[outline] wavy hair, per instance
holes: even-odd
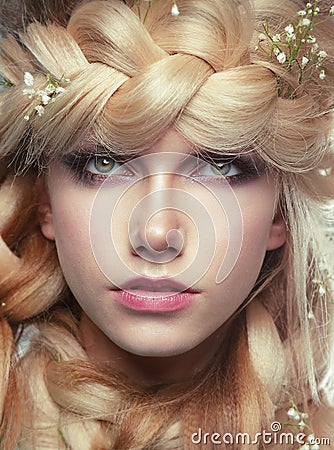
[[[277,62],[255,50],[260,24],[267,20],[274,32],[281,32],[304,4],[297,0],[257,0],[253,2],[233,0],[177,0],[181,15],[172,17],[168,1],[153,2],[144,24],[138,17],[138,6],[146,7],[145,2],[123,2],[119,0],[65,1],[44,0],[38,7],[33,1],[24,3],[23,22],[17,21],[22,13],[11,9],[11,3],[3,2],[7,36],[1,42],[0,66],[3,74],[14,86],[1,92],[0,141],[1,211],[0,218],[0,297],[0,411],[2,418],[0,429],[1,449],[14,450],[19,443],[23,449],[152,449],[161,450],[198,448],[189,438],[199,427],[209,432],[225,430],[233,434],[240,432],[255,436],[260,430],[267,430],[274,419],[281,420],[289,407],[286,390],[308,414],[310,423],[318,435],[334,437],[333,380],[330,370],[333,327],[331,298],[333,294],[333,250],[326,234],[331,223],[329,206],[334,194],[334,155],[331,141],[332,116],[334,101],[334,27],[332,21],[320,21],[316,30],[318,42],[329,53],[325,61],[326,77],[323,81],[315,70],[305,71],[302,85]],[[50,162],[75,149],[88,134],[112,152],[134,156],[147,150],[172,126],[195,147],[237,154],[251,150],[257,153],[277,176],[277,210],[284,218],[289,236],[282,248],[267,253],[257,284],[241,308],[226,325],[229,336],[207,371],[187,382],[143,389],[107,367],[90,362],[81,342],[79,326],[80,311],[63,278],[54,243],[45,239],[39,228],[35,180]],[[56,79],[69,78],[71,82],[55,102],[47,106],[42,116],[34,115],[28,122],[22,119],[31,107],[31,99],[23,95],[23,75],[27,70],[34,75],[36,87],[44,89],[46,73]],[[36,331],[24,356],[18,353],[20,335],[27,326]],[[285,79],[294,90],[294,98],[278,97],[278,79]],[[231,447],[245,450],[252,445],[245,444]]]

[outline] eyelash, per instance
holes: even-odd
[[[217,169],[219,164],[225,166],[229,164],[236,167],[241,173],[235,175],[227,176],[217,174],[216,176],[212,175],[205,175],[197,174],[189,177],[194,182],[197,180],[207,183],[227,181],[232,185],[236,185],[244,183],[260,177],[264,171],[264,164],[255,160],[250,156],[223,157],[206,153],[204,157],[199,158],[202,162],[211,166]],[[105,158],[121,165],[130,160],[126,158],[121,159],[118,155],[113,157],[108,154],[90,154],[86,152],[76,152],[76,153],[65,155],[61,161],[70,171],[73,176],[75,182],[79,183],[85,186],[100,186],[111,174],[99,174],[91,172],[87,168],[91,161],[95,161],[99,158]],[[128,177],[134,175],[130,173],[117,173],[119,181],[130,178]]]

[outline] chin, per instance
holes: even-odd
[[[173,347],[169,346],[167,347],[161,346],[157,346],[156,342],[151,345],[147,345],[149,344],[138,346],[128,345],[121,345],[118,343],[117,345],[127,352],[137,356],[158,358],[161,357],[172,357],[181,355],[189,351],[193,348],[192,346],[186,347]]]

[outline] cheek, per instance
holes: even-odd
[[[91,248],[89,231],[89,227],[91,203],[89,198],[86,198],[68,191],[65,195],[53,195],[52,202],[53,220],[54,224],[55,240],[59,261],[66,279],[71,288],[75,287],[79,283],[83,280],[87,279],[87,274],[97,270],[93,254]]]
[[[240,192],[236,192],[240,208],[242,219],[242,239],[240,239],[240,234],[230,227],[230,233],[228,237],[222,231],[218,244],[220,259],[217,260],[214,270],[218,273],[218,267],[227,255],[226,248],[233,246],[239,251],[235,251],[233,260],[227,261],[226,266],[232,268],[229,274],[221,284],[221,289],[227,288],[230,292],[232,298],[241,303],[247,296],[254,286],[260,272],[267,249],[268,243],[270,237],[275,205],[275,197],[274,188],[266,183],[263,179],[251,184],[247,190],[240,190]],[[232,295],[232,291],[239,291],[240,295]]]
[[[238,198],[242,212],[243,222],[243,240],[240,258],[243,265],[243,273],[251,273],[256,279],[263,262],[267,248],[274,216],[275,200],[275,195],[273,186],[268,185],[263,179],[249,187],[247,194],[243,192]]]

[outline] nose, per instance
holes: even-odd
[[[130,228],[130,241],[133,253],[141,257],[146,260],[157,263],[165,263],[171,261],[182,254],[185,247],[185,231],[183,225],[182,214],[176,198],[178,191],[160,186],[159,189],[149,193],[145,198],[140,201],[133,215],[132,225]]]

